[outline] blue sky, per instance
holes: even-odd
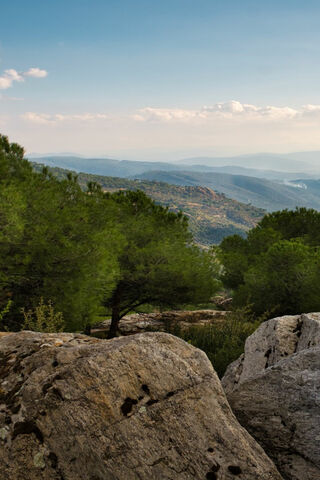
[[[320,1],[272,0],[63,0],[1,1],[0,61],[0,130],[26,146],[28,152],[64,151],[132,158],[168,159],[194,155],[234,154],[258,151],[287,151],[320,149]],[[21,78],[8,83],[8,71],[17,71]],[[30,72],[30,67],[46,73]]]

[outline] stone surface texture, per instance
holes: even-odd
[[[279,317],[265,322],[247,339],[244,354],[229,366],[222,381],[229,402],[240,423],[252,434],[274,461],[285,479],[292,480],[320,480],[320,312],[300,315]]]
[[[278,480],[282,478],[271,461],[258,444],[240,425],[231,411],[218,378],[205,354],[180,339],[164,333],[145,333],[106,341],[75,334],[44,334],[29,332],[21,332],[1,337],[0,345],[0,480],[122,480],[166,480],[213,479]]]

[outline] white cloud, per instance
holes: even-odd
[[[271,119],[277,120],[286,119],[290,119],[295,117],[299,115],[300,113],[299,111],[290,107],[283,107],[267,106],[262,108],[258,108],[256,112],[258,116],[267,117]]]
[[[33,123],[42,124],[49,124],[54,122],[53,116],[52,115],[44,114],[40,114],[33,112],[26,112],[26,113],[22,115],[22,118]]]
[[[55,125],[63,122],[70,121],[76,121],[85,122],[99,120],[105,120],[111,117],[107,116],[109,115],[98,113],[71,114],[51,114],[31,112],[27,112],[20,116],[23,118],[23,119],[33,123],[47,125]]]
[[[320,116],[320,105],[307,104],[299,108],[293,108],[289,106],[259,106],[251,104],[246,104],[233,100],[232,101],[216,103],[211,106],[204,106],[198,109],[161,108],[147,107],[140,109],[134,113],[123,116],[118,114],[93,113],[67,114],[57,113],[53,114],[32,112],[26,112],[21,118],[34,123],[43,124],[58,124],[64,122],[95,122],[108,120],[119,121],[133,121],[137,123],[164,124],[174,124],[202,126],[206,125],[211,126],[222,124],[229,126],[236,124],[272,123],[289,122],[288,125],[294,120],[301,121],[312,117],[317,121]]]
[[[85,114],[66,115],[65,114],[64,119],[72,119],[84,121],[99,120],[105,120],[111,117],[106,114],[94,113],[83,113]]]
[[[15,81],[20,82],[24,81],[24,80],[23,76],[13,69],[6,69],[1,77],[0,75],[0,89],[5,89],[10,88]]]
[[[163,122],[172,121],[187,121],[192,120],[198,118],[205,118],[205,115],[201,112],[195,110],[173,109],[155,108],[147,107],[142,109],[136,114],[132,117],[138,121],[165,121]]]
[[[308,104],[303,106],[303,112],[308,115],[309,114],[320,114],[320,105],[319,105]]]
[[[242,104],[238,101],[233,100],[227,102],[214,104],[213,106],[204,106],[202,110],[207,113],[214,113],[233,114],[237,114],[249,112],[253,112],[257,111],[258,107],[248,104]]]
[[[197,110],[175,109],[170,109],[147,107],[140,110],[133,117],[136,121],[153,122],[187,122],[195,120],[209,120],[217,118],[253,120],[264,119],[277,120],[290,119],[303,114],[306,109],[297,110],[287,106],[283,107],[269,106],[262,107],[250,104],[243,104],[238,101],[232,100],[232,101],[217,103],[211,106],[204,106]],[[312,106],[307,106],[310,110]]]
[[[125,113],[121,112],[45,112],[29,111],[18,117],[15,113],[4,118],[6,132],[31,151],[79,151],[103,154],[110,157],[148,159],[164,159],[194,156],[227,155],[265,151],[281,152],[311,150],[320,150],[320,105],[310,103],[302,106],[280,106],[243,103],[235,101],[223,102],[197,108],[157,108],[148,106],[142,109]]]
[[[310,105],[290,107],[278,106],[271,108],[263,106],[244,107],[242,112],[236,105],[220,108],[210,108],[213,112],[200,108],[189,109],[185,108],[177,109],[171,108],[163,109],[151,108],[124,113],[120,112],[70,112],[30,111],[18,117],[15,111],[4,116],[4,111],[0,112],[0,126],[11,139],[23,145],[27,151],[48,152],[70,151],[113,158],[122,158],[164,160],[183,158],[194,156],[219,156],[261,152],[288,152],[310,150],[320,150],[320,106],[310,103]]]
[[[16,70],[12,69],[7,69],[9,70],[5,70],[5,78],[9,78],[12,82],[15,81],[20,82],[24,81],[23,74],[18,73]]]
[[[14,69],[9,69],[5,70],[3,74],[0,77],[0,89],[6,89],[11,88],[14,82],[23,82],[26,77],[43,78],[47,76],[48,74],[46,70],[42,70],[38,68],[31,68],[24,72],[18,72]]]
[[[37,68],[30,68],[29,70],[23,73],[23,76],[28,77],[39,78],[43,78],[47,76],[48,74],[49,73],[45,70]]]

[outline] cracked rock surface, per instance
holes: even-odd
[[[320,312],[300,315],[275,318],[264,323],[247,339],[244,354],[229,366],[222,381],[229,402],[240,423],[252,434],[274,461],[284,478],[290,480],[320,480]]]
[[[105,341],[74,334],[44,334],[29,332],[21,332],[0,337],[0,480],[128,480],[132,479],[155,480],[219,479],[278,480],[282,478],[269,458],[251,436],[241,427],[231,411],[218,378],[205,354],[179,339],[165,333],[147,333]]]

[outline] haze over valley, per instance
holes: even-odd
[[[208,187],[216,192],[225,194],[228,198],[269,211],[281,210],[285,208],[292,209],[299,207],[304,207],[320,209],[320,193],[317,187],[317,181],[320,177],[320,166],[318,171],[316,160],[319,156],[319,152],[307,152],[283,156],[268,154],[253,155],[227,158],[195,158],[187,159],[176,162],[154,162],[121,160],[55,155],[45,157],[37,156],[29,159],[53,167],[59,167],[75,171],[97,175],[120,177],[135,180],[147,180],[182,186],[197,186]],[[253,168],[249,165],[258,165],[264,168]],[[305,158],[312,159],[312,163],[306,163]],[[279,170],[271,170],[278,165]]]

